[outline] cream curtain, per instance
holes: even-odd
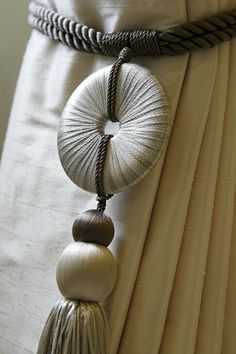
[[[166,154],[145,180],[134,187],[113,197],[108,203],[107,212],[115,222],[116,236],[110,247],[118,263],[119,271],[116,288],[105,304],[112,332],[112,354],[236,354],[236,310],[235,306],[236,288],[235,180],[236,176],[236,107],[235,91],[236,71],[236,39],[210,49],[170,58],[137,58],[131,61],[149,68],[163,83],[170,98],[174,123]],[[1,164],[0,183],[0,230],[1,234],[0,257],[0,354],[22,354],[35,353],[42,328],[49,311],[59,296],[55,280],[55,266],[62,251],[71,241],[71,226],[77,214],[96,206],[94,195],[77,188],[65,175],[59,161],[56,144],[58,122],[65,103],[77,85],[91,73],[113,62],[112,58],[77,52],[53,41],[33,30],[25,55],[17,86]],[[163,28],[197,19],[236,7],[236,0],[175,0],[43,0],[45,4],[70,17],[104,32],[138,28]]]

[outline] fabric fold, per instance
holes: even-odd
[[[169,300],[173,285],[183,233],[195,171],[209,109],[216,72],[216,65],[211,65],[217,58],[216,52],[206,54],[202,53],[189,59],[181,94],[175,116],[174,126],[165,159],[148,233],[146,238],[144,250],[134,293],[132,299],[132,307],[129,311],[126,330],[122,338],[120,353],[130,352],[134,346],[137,354],[145,352],[154,353],[158,352],[162,337]],[[203,75],[205,79],[205,85],[194,97],[191,87],[196,89],[200,86]],[[183,130],[189,132],[185,139],[181,139],[180,135]],[[142,324],[148,316],[150,320],[149,326],[144,327]],[[145,342],[147,347],[143,346]],[[197,107],[194,112],[193,108]],[[194,66],[195,70],[191,70]]]
[[[228,75],[228,67],[225,63],[228,56],[227,49],[224,54],[217,49],[215,53],[215,76],[212,90],[212,94],[209,98],[209,109],[206,115],[206,124],[203,134],[195,171],[191,193],[189,199],[189,203],[177,266],[165,327],[160,353],[170,353],[174,350],[185,353],[194,353],[195,349],[195,339],[197,331],[199,311],[200,307],[202,290],[205,277],[205,269],[206,263],[210,229],[214,203],[216,184],[220,153],[224,120],[223,119],[226,103]],[[171,337],[172,341],[167,340]]]
[[[235,53],[235,43],[231,43],[229,57],[230,59],[229,64],[230,70],[228,76],[229,77],[226,108],[224,115],[225,116],[220,158],[219,162],[216,191],[210,236],[209,248],[207,256],[206,273],[203,290],[198,329],[195,353],[206,353],[210,350],[216,353],[225,353],[231,352],[230,348],[228,352],[224,347],[225,343],[221,340],[227,332],[224,327],[224,321],[227,321],[226,308],[227,287],[231,281],[228,277],[230,269],[229,265],[230,263],[231,244],[234,236],[233,230],[235,198],[235,184],[236,172],[234,166],[236,161],[235,134],[233,128],[235,124],[234,114],[231,113],[235,106],[235,100],[231,98],[233,93],[232,88],[233,83],[232,74],[233,66],[230,64],[234,61]]]

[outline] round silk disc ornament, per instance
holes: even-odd
[[[120,69],[116,91],[116,116],[119,122],[119,130],[109,141],[104,169],[104,188],[106,193],[113,194],[121,191],[135,184],[144,178],[158,160],[166,147],[170,133],[172,123],[168,99],[161,84],[149,70],[136,64],[124,63]],[[67,175],[76,185],[90,192],[96,193],[95,180],[95,170],[98,148],[101,137],[104,133],[108,119],[107,114],[107,96],[108,82],[111,66],[107,66],[91,75],[82,82],[73,93],[66,105],[61,118],[58,134],[58,150],[61,163]]]

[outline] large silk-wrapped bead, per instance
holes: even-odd
[[[63,296],[68,299],[74,299],[88,301],[100,302],[104,301],[111,292],[116,282],[117,270],[115,260],[110,250],[106,247],[102,245],[82,242],[73,242],[63,252],[57,266],[57,270],[56,275],[58,287]]]

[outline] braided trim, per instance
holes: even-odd
[[[162,31],[158,30],[150,30],[146,29],[142,30],[123,31],[104,34],[94,29],[67,18],[52,10],[40,4],[36,1],[32,0],[29,5],[29,23],[34,28],[53,39],[57,40],[74,49],[91,53],[112,56],[118,56],[121,50],[125,47],[131,47],[133,51],[133,56],[168,55],[176,55],[200,49],[210,48],[224,41],[228,41],[236,36],[236,9],[215,15],[203,20],[191,22],[181,25],[168,28]]]

